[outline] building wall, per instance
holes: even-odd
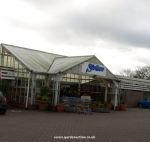
[[[137,107],[138,100],[139,101],[143,99],[146,98],[150,95],[150,92],[139,91],[129,90],[121,90],[121,95],[124,96],[125,96],[125,102],[127,102],[129,108],[130,107]]]
[[[67,73],[71,73],[76,74],[87,75],[84,73],[82,73],[82,67],[84,63],[83,63],[81,64],[80,64],[66,71]],[[97,64],[105,66],[104,64],[99,61],[96,57],[93,57],[93,58],[85,62],[87,62]],[[101,76],[103,77],[111,79],[115,79],[114,75],[107,69],[107,66],[106,69],[106,76]],[[90,76],[91,75],[87,74],[88,75]]]

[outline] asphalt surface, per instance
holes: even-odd
[[[65,113],[43,112],[38,111],[16,110],[8,110],[7,115],[0,115],[0,142],[58,142],[84,142],[88,141],[93,142],[150,142],[150,109],[130,109],[127,111],[119,111],[108,113],[95,113],[87,115],[83,114],[69,113]],[[61,136],[59,138],[56,136]]]

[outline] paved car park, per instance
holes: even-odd
[[[0,115],[0,142],[58,142],[64,141],[69,142],[71,141],[80,142],[88,141],[99,142],[150,142],[150,109],[130,109],[127,111],[119,111],[108,113],[95,113],[88,115],[72,113],[65,113],[43,112],[38,111],[16,110],[8,110],[7,115]],[[56,136],[67,136],[62,138],[56,138]],[[86,138],[82,136],[91,136],[91,138],[88,137]]]

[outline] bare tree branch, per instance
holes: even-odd
[[[142,67],[136,67],[138,68],[134,71],[133,71],[129,69],[125,69],[120,72],[120,75],[124,76],[137,78],[142,79],[150,80],[150,65]]]

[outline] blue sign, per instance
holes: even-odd
[[[95,65],[91,63],[89,64],[88,65],[88,66],[86,70],[86,72],[93,72],[91,71],[103,72],[104,71],[104,67],[98,66],[100,65]]]

